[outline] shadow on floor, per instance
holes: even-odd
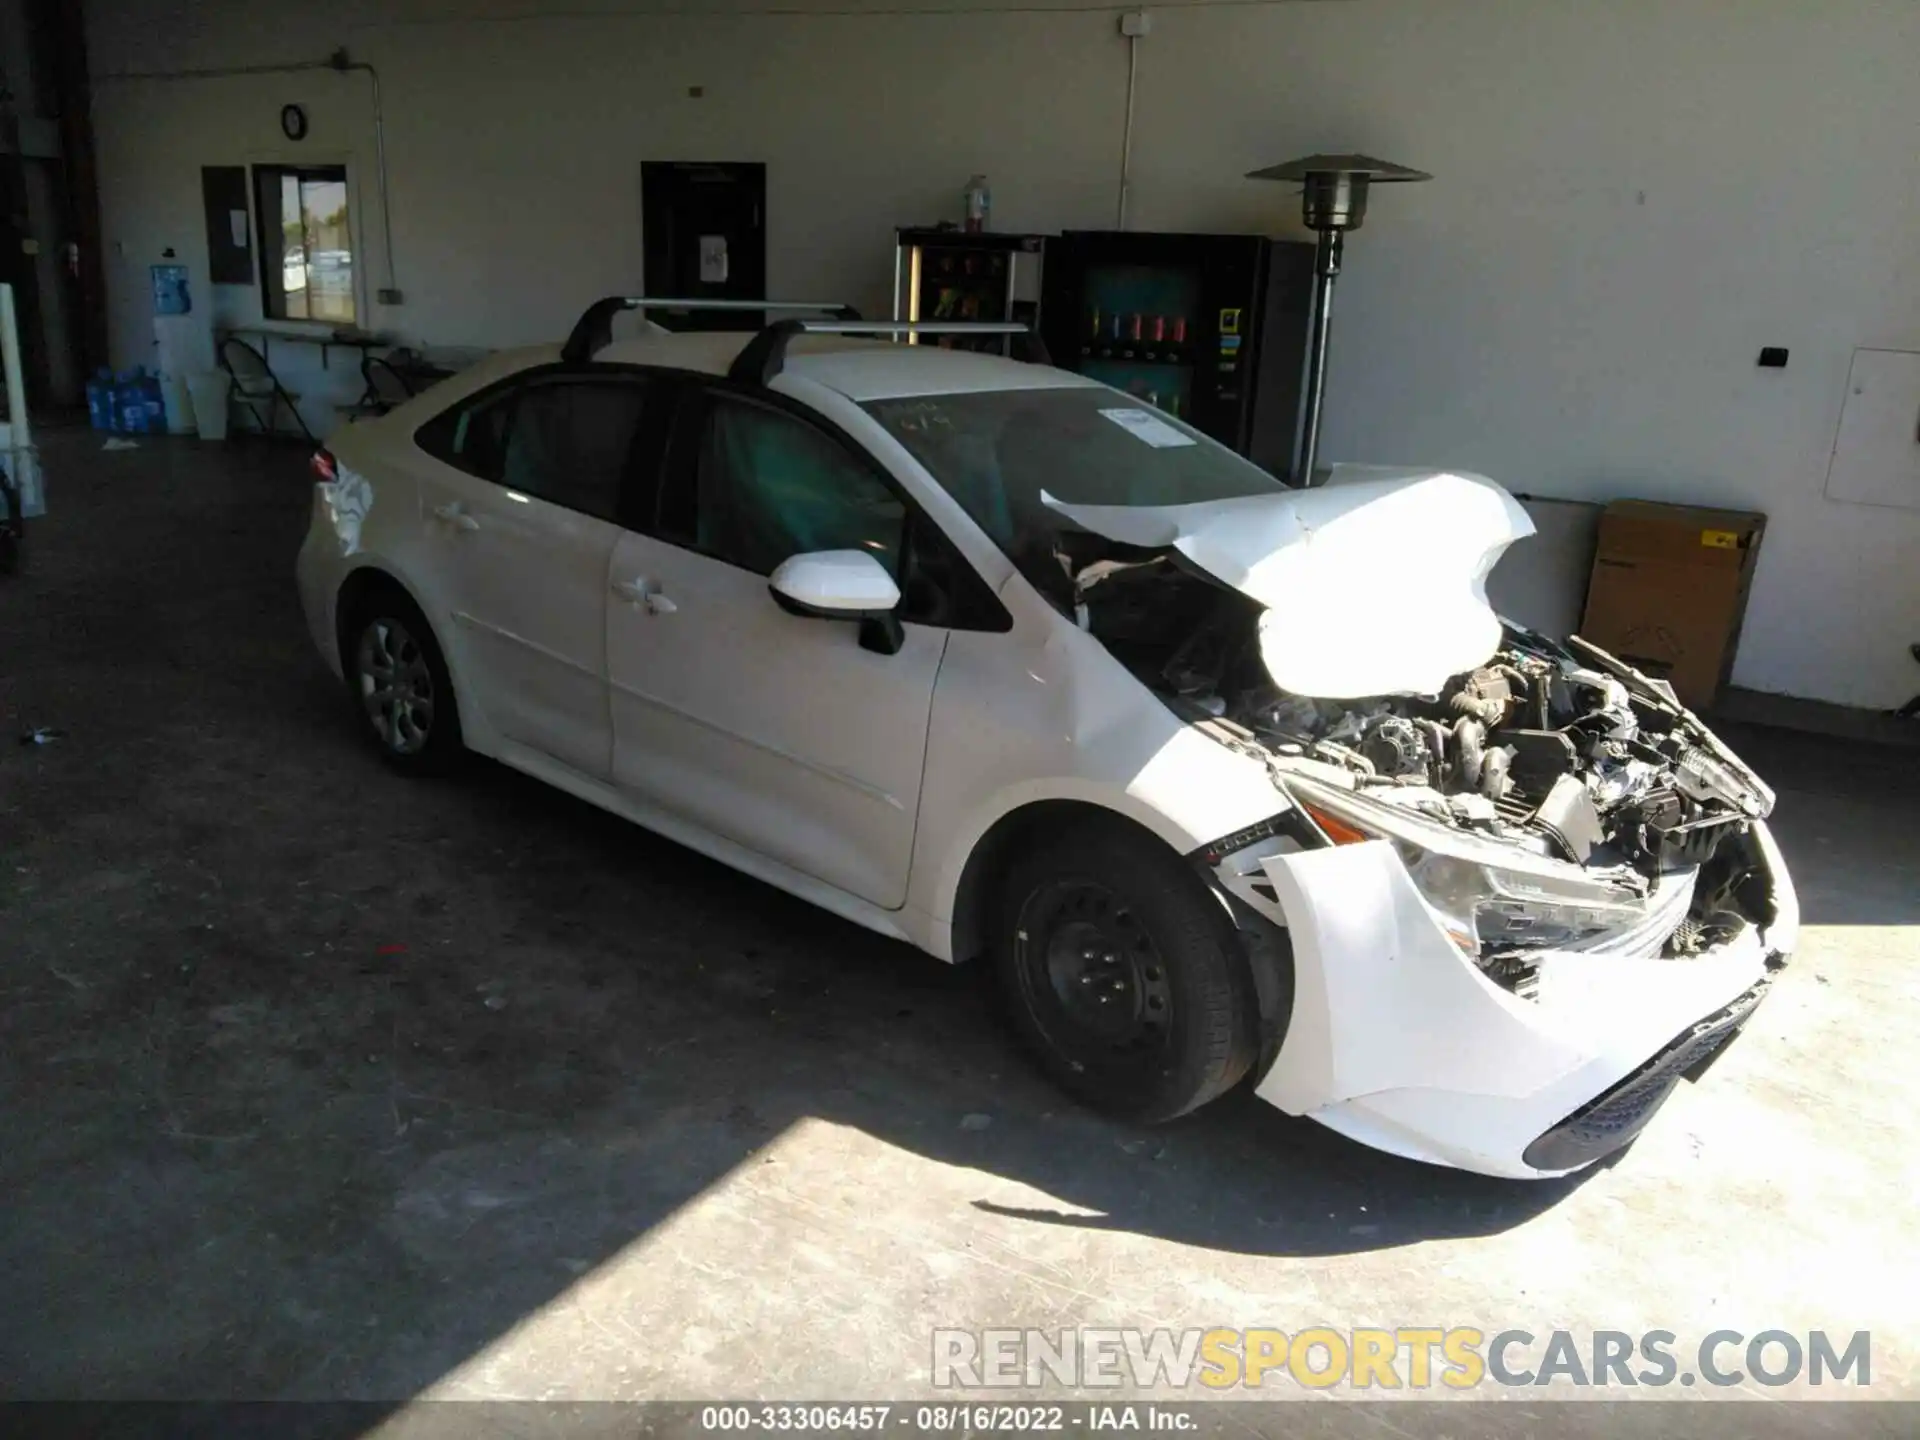
[[[1720,726],[1720,734],[1775,790],[1779,799],[1772,821],[1799,893],[1805,923],[1812,925],[1877,926],[1920,926],[1920,825],[1912,818],[1920,812],[1920,747],[1882,745],[1737,722]]]

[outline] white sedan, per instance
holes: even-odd
[[[314,642],[347,684],[368,738],[398,771],[442,771],[464,751],[481,752],[935,957],[993,965],[1023,1039],[1058,1083],[1089,1104],[1138,1121],[1176,1117],[1245,1082],[1278,1107],[1397,1154],[1504,1176],[1563,1175],[1618,1149],[1743,1024],[1795,944],[1798,904],[1766,822],[1772,793],[1659,683],[1591,647],[1503,625],[1484,599],[1487,571],[1532,526],[1505,490],[1470,474],[1378,472],[1295,491],[1175,419],[1081,376],[996,356],[863,339],[808,322],[610,341],[613,299],[591,309],[567,344],[502,353],[381,418],[343,428],[324,453],[298,579]]]

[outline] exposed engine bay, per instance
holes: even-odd
[[[1720,942],[1746,924],[1767,922],[1749,827],[1772,811],[1774,795],[1664,688],[1576,638],[1565,644],[1508,624],[1498,651],[1433,694],[1331,699],[1292,694],[1274,685],[1255,639],[1263,606],[1164,554],[1121,553],[1107,543],[1096,561],[1059,554],[1080,623],[1176,711],[1227,743],[1259,753],[1278,782],[1320,819],[1314,796],[1351,795],[1351,804],[1376,815],[1404,815],[1418,830],[1362,826],[1367,838],[1393,838],[1412,868],[1452,834],[1482,856],[1490,845],[1524,854],[1531,873],[1576,871],[1584,888],[1613,896],[1629,912],[1659,911],[1668,918],[1639,953],[1692,954]],[[1539,922],[1539,906],[1508,905],[1520,920],[1504,938],[1484,903],[1470,943],[1493,974],[1503,949],[1582,941],[1577,923],[1563,935]],[[1596,919],[1590,937],[1597,949],[1608,927]]]

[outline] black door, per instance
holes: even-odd
[[[649,296],[708,299],[765,299],[765,166],[759,163],[647,161],[642,166],[644,257],[644,291]],[[764,322],[764,313],[650,311],[648,318],[677,330],[756,328]]]

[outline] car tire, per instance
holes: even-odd
[[[426,619],[414,602],[395,585],[382,584],[358,598],[342,631],[342,661],[348,690],[363,733],[389,767],[407,775],[442,775],[453,770],[465,754],[453,688],[444,658]]]
[[[992,951],[1002,996],[1013,1025],[1046,1072],[1066,1091],[1098,1111],[1141,1124],[1170,1120],[1215,1099],[1245,1077],[1257,1049],[1257,1006],[1242,952],[1226,910],[1177,856],[1150,836],[1129,833],[1117,824],[1075,825],[1023,850],[1004,873],[993,918]]]

